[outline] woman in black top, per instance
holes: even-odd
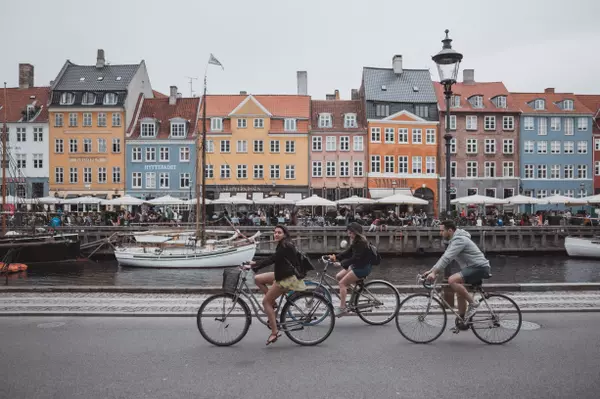
[[[345,268],[335,276],[339,283],[340,295],[340,307],[335,309],[336,316],[341,317],[346,311],[346,299],[348,286],[355,283],[360,279],[367,277],[370,273],[372,269],[371,260],[371,254],[368,241],[364,235],[362,226],[354,221],[347,226],[347,230],[351,243],[350,247],[341,253],[337,255],[332,256],[335,261],[334,266]]]
[[[276,316],[274,306],[278,297],[290,291],[302,291],[306,289],[303,280],[299,280],[296,276],[294,267],[296,264],[297,254],[296,249],[291,239],[289,232],[285,226],[277,225],[274,230],[274,238],[278,243],[275,253],[269,257],[258,262],[252,261],[250,264],[255,272],[274,263],[274,272],[260,274],[255,277],[255,283],[265,295],[263,299],[263,305],[269,321],[269,325],[272,332],[267,341],[267,345],[275,342],[280,335],[277,329]],[[271,287],[267,288],[268,283]]]

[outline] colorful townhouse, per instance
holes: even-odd
[[[19,87],[0,90],[0,133],[4,129],[3,124],[6,114],[8,162],[6,162],[7,173],[6,178],[8,194],[22,198],[38,198],[48,195],[49,158],[49,143],[48,110],[47,106],[50,95],[50,87],[34,87],[34,67],[30,64],[19,64]],[[2,176],[3,169],[0,167],[0,176]]]
[[[438,211],[438,179],[439,175],[438,160],[439,127],[437,99],[429,69],[404,69],[401,55],[395,55],[392,61],[392,68],[364,68],[360,93],[364,103],[368,126],[368,157],[369,161],[368,188],[370,197],[375,199],[398,193],[408,193],[429,201],[428,212],[436,215]]]
[[[197,161],[196,141],[200,104],[200,98],[181,98],[176,86],[170,86],[170,96],[161,98],[145,98],[141,93],[135,112],[135,118],[127,132],[126,143],[126,194],[147,200],[167,195],[183,199],[195,198],[196,171]]]
[[[96,65],[77,65],[67,60],[51,87],[52,94],[49,108],[50,194],[62,198],[71,198],[79,196],[91,195],[101,198],[112,198],[122,196],[125,190],[125,132],[134,119],[134,112],[141,93],[146,98],[152,98],[153,94],[144,60],[137,64],[107,64],[103,50],[98,50]]]
[[[366,146],[367,128],[361,100],[346,100],[332,99],[330,100],[315,100],[311,101],[312,115],[310,137],[310,194],[316,194],[324,198],[334,201],[356,195],[365,198],[367,185],[366,170]]]
[[[593,194],[600,194],[600,95],[577,95],[576,97],[594,114],[592,122],[592,129],[594,150],[593,156],[594,166],[593,175]]]
[[[206,99],[206,125],[207,139],[206,186],[207,198],[212,199],[240,196],[250,199],[259,199],[273,194],[294,200],[300,200],[308,194],[309,181],[308,172],[309,150],[308,139],[310,116],[310,97],[305,95],[249,95],[245,93],[238,95],[208,95]]]
[[[542,93],[511,93],[513,99],[522,112],[520,127],[520,158],[521,190],[524,195],[542,198],[556,194],[572,197],[584,197],[593,193],[593,143],[592,136],[593,114],[573,93],[556,93],[553,88],[548,88]],[[537,209],[543,210],[558,207],[555,205],[537,205]]]
[[[463,73],[463,82],[453,85],[453,95],[450,102],[450,134],[454,136],[450,146],[451,158],[451,199],[476,194],[499,198],[507,198],[519,193],[519,153],[518,149],[519,135],[519,108],[502,82],[475,82],[473,69],[465,69]],[[440,192],[445,193],[446,183],[446,150],[444,138],[440,142]],[[440,110],[440,123],[445,129],[446,113],[446,102],[442,86],[436,83],[436,89]],[[446,209],[445,195],[440,195],[440,209]]]

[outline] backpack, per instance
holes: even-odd
[[[378,251],[374,244],[369,243],[368,245],[370,252],[370,261],[371,265],[379,265],[381,262],[381,256]]]
[[[297,248],[295,248],[296,255],[295,264],[291,265],[294,268],[295,274],[298,279],[304,279],[309,271],[315,270],[314,266],[308,256]]]

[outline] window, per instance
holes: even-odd
[[[243,118],[238,118],[237,121],[237,128],[246,128],[247,126],[247,119]]]
[[[162,162],[169,162],[170,160],[170,149],[167,147],[160,147],[159,152],[159,161]]]
[[[504,139],[503,142],[503,153],[506,154],[513,154],[514,152],[514,140],[512,139]]]
[[[96,97],[94,93],[84,93],[83,97],[82,98],[82,105],[94,105],[96,101]]]
[[[33,165],[34,169],[42,169],[43,167],[43,154],[33,154]]]
[[[236,149],[237,153],[247,153],[247,141],[245,140],[238,140],[237,142]]]
[[[406,128],[399,128],[398,131],[398,143],[401,144],[407,144],[409,143],[408,134],[408,129]]]
[[[273,179],[280,179],[280,170],[279,165],[270,165],[270,178]]]
[[[390,156],[386,155],[385,157],[384,155],[384,172],[387,173],[394,173],[395,171],[395,163],[394,156]]]
[[[545,108],[545,101],[542,99],[536,99],[534,103],[534,108],[537,110],[544,110]]]
[[[450,153],[452,154],[456,154],[457,150],[457,140],[456,138],[452,138],[450,141]]]
[[[577,179],[587,179],[587,165],[577,165]]]
[[[72,93],[62,93],[60,99],[60,104],[63,105],[71,105],[74,103],[75,99],[75,95]]]
[[[26,142],[26,128],[22,127],[18,127],[17,126],[16,131],[17,142]]]
[[[84,183],[88,184],[91,183],[92,183],[92,168],[90,167],[85,167],[83,170]]]
[[[415,114],[420,117],[423,118],[428,118],[429,116],[429,106],[427,105],[415,105]]]
[[[494,139],[485,139],[485,145],[484,152],[487,154],[495,154],[496,152],[496,140]]]
[[[594,139],[594,150],[596,151],[600,151],[600,140],[599,138],[595,138],[597,139]]]
[[[475,161],[467,161],[467,173],[466,177],[470,178],[474,178],[478,176],[478,163]]]
[[[412,129],[412,144],[422,144],[422,129]]]
[[[567,110],[572,111],[573,109],[573,100],[570,100],[568,99],[563,101],[563,110]]]
[[[97,118],[97,126],[100,127],[106,127],[107,125],[107,117],[106,113],[98,113]]]
[[[574,142],[572,141],[565,141],[563,144],[563,150],[564,154],[574,154]]]
[[[69,152],[72,153],[77,153],[78,151],[78,140],[76,139],[69,139]]]
[[[474,96],[470,98],[470,101],[473,107],[476,108],[483,108],[483,97],[481,96]]]
[[[473,195],[477,195],[478,193],[478,188],[470,188],[468,189],[467,190],[467,196]]]
[[[435,136],[436,130],[434,129],[426,129],[426,144],[436,144],[436,134]]]
[[[186,147],[180,147],[179,150],[179,161],[182,162],[189,162],[190,160],[190,148]]]
[[[513,196],[514,196],[514,189],[512,188],[505,188],[504,190],[503,197],[504,199],[509,198]]]
[[[551,141],[551,154],[560,154],[561,152],[561,142],[559,141]]]
[[[98,170],[98,183],[106,183],[107,181],[107,172],[106,167],[99,167]]]
[[[583,189],[580,189],[579,193],[579,197],[582,198],[586,197],[587,195],[587,190]]]
[[[221,140],[220,143],[220,152],[223,153],[229,153],[230,151],[230,141],[228,140]]]
[[[334,136],[327,136],[326,139],[326,151],[335,151],[336,149],[336,137]]]
[[[117,94],[115,93],[107,93],[104,95],[103,104],[106,105],[116,105],[117,103]]]
[[[119,138],[113,138],[112,141],[112,152],[115,153],[120,153],[121,151],[121,143]]]
[[[394,133],[395,129],[393,128],[385,128],[384,133],[385,144],[386,143],[395,143],[395,135]]]
[[[496,188],[486,188],[485,191],[485,196],[486,196],[494,198],[496,197]]]
[[[484,169],[485,177],[491,178],[496,177],[496,163],[493,161],[486,161],[484,164]]]
[[[412,173],[415,174],[421,174],[422,172],[422,157],[420,156],[413,156],[412,159]]]
[[[564,131],[565,135],[573,135],[574,133],[574,122],[573,118],[565,118],[564,121]]]
[[[83,152],[86,153],[91,153],[92,151],[92,139],[88,138],[84,138],[83,141]]]
[[[354,166],[353,175],[356,177],[362,177],[364,173],[363,164],[363,162],[361,161],[354,161]]]
[[[587,154],[587,141],[578,141],[577,144],[577,153],[580,154]]]
[[[63,184],[64,182],[64,169],[61,167],[56,167],[55,170],[55,180],[57,184]]]
[[[551,130],[554,131],[559,131],[561,128],[561,119],[558,117],[552,117],[551,120]]]
[[[363,151],[364,145],[363,140],[363,136],[354,136],[353,139],[353,150],[356,151]]]
[[[340,151],[349,151],[350,149],[350,137],[348,136],[341,136],[340,139]]]
[[[322,177],[322,162],[320,161],[313,161],[312,164],[312,177]]]
[[[82,126],[87,127],[93,126],[92,125],[92,114],[90,113],[83,113],[83,117]]]
[[[220,168],[220,178],[223,179],[230,179],[231,175],[230,165],[221,165]]]
[[[180,173],[179,178],[180,176],[180,189],[183,189],[190,188],[190,173],[186,173],[188,172],[184,173]]]
[[[170,175],[168,172],[164,172],[159,174],[159,188],[163,189],[167,189],[170,188]]]
[[[253,124],[254,128],[258,128],[260,129],[264,128],[264,119],[262,118],[256,118],[253,120]],[[286,128],[285,130],[290,130]],[[294,128],[293,130],[295,130]],[[286,120],[287,122],[287,119]]]
[[[237,165],[237,179],[247,179],[247,165]]]
[[[532,117],[525,117],[524,120],[524,130],[534,130],[534,118]]]
[[[312,139],[312,151],[322,151],[322,137],[320,136],[313,136]]]
[[[157,148],[149,147],[145,149],[145,161],[148,162],[156,162],[156,149]]]
[[[381,128],[377,127],[372,127],[371,130],[371,142],[377,143],[381,142]]]
[[[74,184],[78,183],[78,169],[76,168],[70,168],[69,171],[69,182],[72,184]]]
[[[534,177],[534,165],[530,164],[525,164],[524,167],[524,178],[527,179],[533,179]]]
[[[399,156],[398,159],[398,173],[401,174],[407,174],[409,173],[408,168],[408,156]]]
[[[318,127],[321,128],[328,128],[332,127],[332,119],[331,114],[327,113],[321,113],[320,115],[319,113]]]
[[[573,179],[574,177],[574,166],[572,165],[564,165],[564,179]]]
[[[595,176],[600,176],[600,161],[595,161],[595,166],[594,170]],[[35,158],[34,161],[35,163]]]
[[[503,116],[503,130],[514,130],[514,116]]]
[[[139,147],[132,147],[132,162],[141,162],[142,160],[141,148]]]
[[[214,165],[210,164],[207,164],[206,167],[205,171],[205,175],[207,179],[213,179],[214,177]]]
[[[133,172],[132,175],[132,188],[142,188],[142,173],[140,172]]]
[[[514,177],[514,162],[512,161],[504,161],[503,164],[503,177]]]
[[[263,153],[264,151],[264,144],[263,140],[254,140],[253,143],[253,149],[254,153]]]
[[[484,129],[487,130],[495,130],[496,128],[496,117],[494,116],[485,116],[484,119]]]
[[[451,104],[450,102],[451,108],[459,108],[460,106],[460,101],[461,97],[458,95],[453,95],[451,99]]]
[[[15,154],[16,162],[17,164],[17,168],[22,169],[26,168],[26,154]]]
[[[426,173],[429,174],[435,174],[436,172],[436,157],[432,156],[427,156],[426,159]]]
[[[383,104],[376,104],[376,116],[384,116],[382,117],[389,116],[390,114],[389,105]]]
[[[284,120],[284,130],[287,131],[295,131],[297,130],[297,126],[296,119],[289,119],[289,118]]]
[[[574,190],[568,189],[570,190],[565,190],[564,194],[566,197],[573,198],[574,196]]]
[[[209,153],[214,153],[214,141],[212,140],[206,140],[206,152]]]
[[[538,141],[537,144],[537,153],[540,154],[547,154],[548,146],[548,142],[546,141]]]
[[[547,118],[538,118],[538,135],[547,135]]]
[[[547,165],[538,165],[537,168],[537,179],[546,179],[547,177]]]
[[[285,168],[285,179],[290,180],[296,179],[295,178],[295,165],[286,165]]]
[[[469,154],[476,154],[477,152],[477,139],[467,139],[467,148],[466,153]]]
[[[534,152],[534,141],[525,141],[524,144],[524,153],[527,154],[533,154]]]
[[[556,189],[552,189],[550,192],[550,195],[560,195],[560,190]]]
[[[154,172],[147,172],[146,175],[146,188],[148,189],[152,189],[156,188],[156,173]]]
[[[344,127],[347,128],[356,128],[357,126],[357,121],[356,114],[350,113],[344,115]]]
[[[538,199],[542,199],[547,197],[547,190],[543,189],[539,189],[541,190],[537,190],[537,195],[536,195]]]
[[[77,113],[70,113],[69,116],[69,127],[77,127],[78,123],[78,117]]]
[[[141,137],[155,137],[156,133],[156,127],[154,123],[141,123]]]
[[[170,132],[171,137],[177,137],[181,138],[185,137],[186,134],[185,129],[185,123],[176,123],[172,122],[170,126],[171,127]]]
[[[295,141],[291,140],[286,140],[285,146],[285,152],[288,153],[295,153]]]
[[[211,121],[210,130],[213,131],[222,131],[223,129],[223,122],[222,118],[211,118],[210,121]]]
[[[466,116],[466,130],[477,130],[477,116]]]
[[[263,165],[254,165],[253,168],[253,175],[254,179],[264,179],[264,169]]]
[[[550,179],[560,179],[560,174],[561,166],[559,165],[551,165],[550,174]]]
[[[497,97],[496,98],[496,106],[499,108],[506,108],[507,106],[506,96],[499,96]]]
[[[580,131],[586,131],[588,128],[588,120],[587,118],[579,117],[581,118],[577,118],[577,130]]]
[[[112,182],[115,183],[121,183],[121,168],[119,167],[113,167],[112,170]]]
[[[456,130],[456,115],[450,115],[450,130]],[[447,120],[445,117],[445,126],[447,126]]]
[[[457,161],[451,161],[450,165],[450,169],[451,177],[455,178],[457,175]]]
[[[41,127],[34,127],[33,130],[33,141],[36,142],[43,142],[43,128]]]
[[[380,163],[380,156],[378,155],[372,155],[371,158],[371,172],[375,173],[379,173],[381,172]]]
[[[112,126],[115,127],[120,127],[122,123],[121,118],[121,114],[119,113],[112,113]]]
[[[270,152],[273,153],[279,153],[280,151],[280,145],[279,140],[271,140],[270,143]]]
[[[334,161],[327,161],[326,164],[326,176],[328,177],[332,177],[336,176],[336,162]]]
[[[62,127],[63,125],[63,114],[61,113],[57,113],[56,115],[55,113],[55,117],[54,121],[55,127]]]

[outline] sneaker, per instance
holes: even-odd
[[[474,302],[470,304],[469,303],[464,319],[465,321],[469,321],[477,312],[477,309],[480,303]]]
[[[335,317],[341,317],[347,313],[346,309],[344,308],[339,307],[335,307],[334,312]]]

